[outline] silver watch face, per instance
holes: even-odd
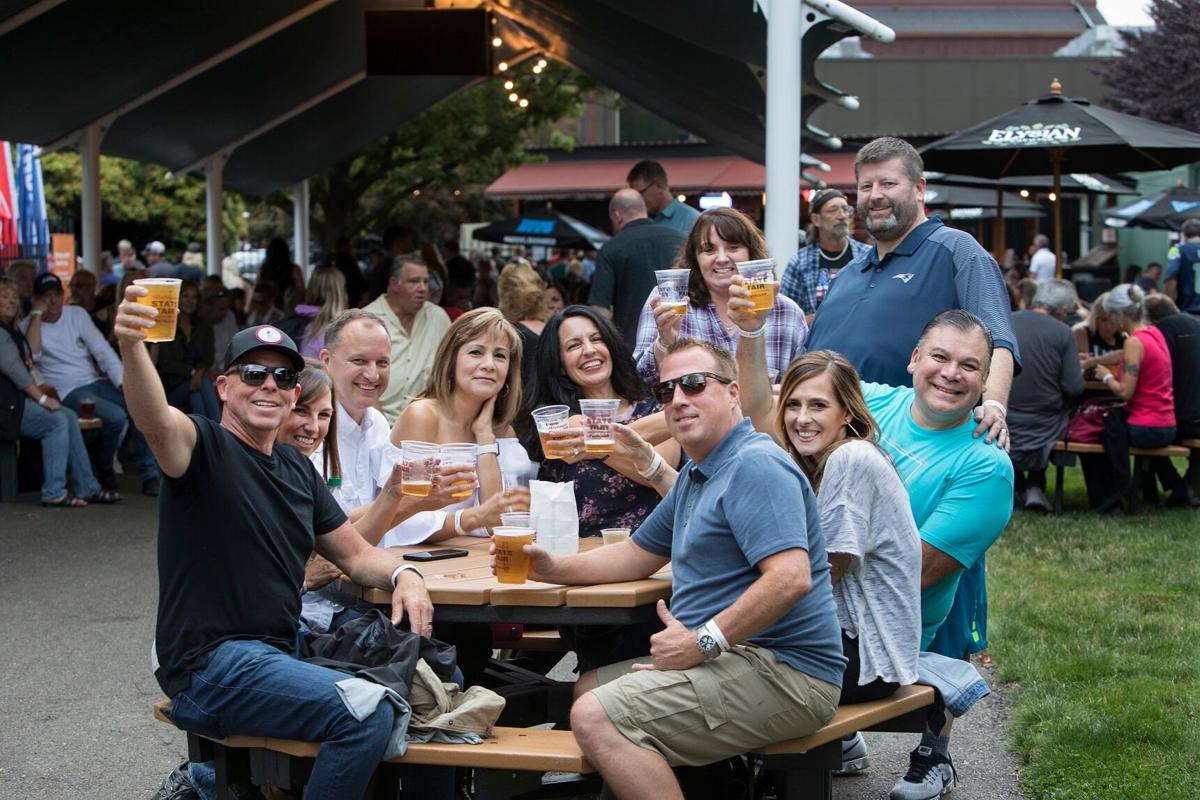
[[[707,656],[712,657],[718,652],[718,645],[714,637],[708,634],[703,634],[698,637],[697,645],[699,650]]]

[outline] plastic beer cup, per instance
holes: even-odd
[[[617,544],[630,538],[630,528],[608,528],[601,531],[604,545]]]
[[[547,438],[547,434],[553,431],[565,429],[568,425],[569,413],[569,407],[565,405],[552,405],[536,408],[531,414],[537,428],[543,452],[546,459],[560,459],[562,456],[552,451],[550,447],[554,442]]]
[[[471,443],[444,444],[440,448],[440,461],[442,465],[453,464],[469,465],[474,468],[476,461],[476,445]],[[454,485],[464,485],[464,490],[453,492],[452,497],[459,498],[466,498],[474,491],[474,487],[469,485],[467,481],[458,481]]]
[[[147,342],[167,342],[175,340],[180,289],[182,280],[172,278],[145,278],[132,281],[136,285],[148,290],[148,295],[136,298],[137,303],[155,308],[158,312],[153,327],[145,329]]]
[[[529,568],[529,558],[522,548],[534,542],[534,531],[527,527],[512,527],[502,526],[494,529],[493,536],[496,578],[499,583],[510,584],[522,584],[527,581]]]
[[[774,270],[774,259],[768,258],[758,260],[736,263],[737,269],[743,280],[743,285],[750,293],[750,299],[754,304],[752,311],[757,312],[769,311],[773,307],[779,286]]]
[[[428,496],[431,490],[434,472],[438,465],[440,449],[437,444],[406,439],[402,444],[402,481],[401,490],[403,494],[415,496]]]
[[[586,420],[585,439],[585,452],[605,454],[614,452],[615,444],[611,427],[615,419],[619,406],[619,399],[580,399],[580,407]]]
[[[690,270],[686,269],[669,269],[665,270],[654,270],[661,304],[672,308],[675,314],[682,316],[686,314],[688,301],[687,293]]]

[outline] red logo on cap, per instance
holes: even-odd
[[[283,333],[274,327],[266,326],[262,326],[255,333],[257,339],[261,342],[267,344],[279,344],[282,340]]]

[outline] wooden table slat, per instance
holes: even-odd
[[[635,581],[570,588],[566,596],[566,605],[572,607],[619,607],[628,608],[654,603],[659,599],[670,599],[672,586],[670,574],[666,574]]]

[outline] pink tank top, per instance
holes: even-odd
[[[1132,398],[1127,402],[1128,424],[1149,427],[1172,427],[1176,425],[1173,395],[1171,358],[1162,333],[1155,327],[1147,327],[1136,331],[1132,335],[1142,342],[1144,353],[1137,382]]]

